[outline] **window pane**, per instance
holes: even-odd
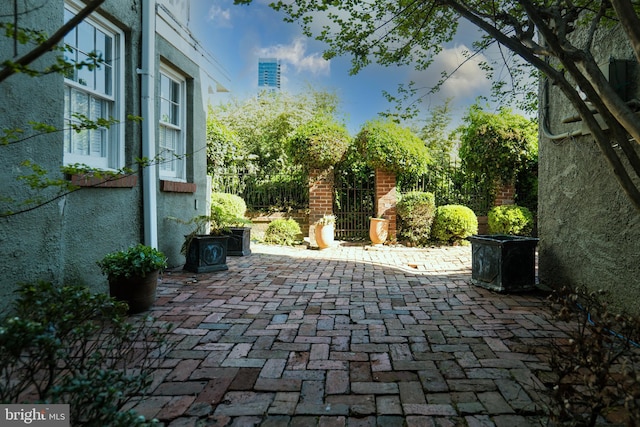
[[[106,156],[105,144],[106,134],[106,129],[97,129],[91,131],[91,141],[90,152],[91,156],[104,157]],[[105,118],[105,111],[103,111],[103,102],[92,97],[91,102],[91,109],[90,116],[92,120],[96,120],[99,118]]]
[[[93,71],[90,71],[87,66],[83,66],[77,70],[77,74],[78,78],[77,81],[78,83],[91,89],[94,89],[94,75]],[[87,55],[80,53],[78,55],[78,62],[83,63],[90,61]]]
[[[89,115],[89,100],[88,95],[80,91],[74,90],[72,99],[71,112],[80,114],[84,115],[88,117]]]
[[[88,23],[83,21],[77,26],[78,36],[78,49],[83,53],[89,53],[95,50],[94,27]]]
[[[74,154],[83,155],[89,155],[89,131],[84,130],[79,133],[74,133],[73,137],[72,135],[74,148],[73,151]]]
[[[72,152],[71,139],[71,133],[70,124],[69,120],[71,115],[71,91],[69,87],[65,87],[64,94],[64,114],[65,122],[63,134],[64,142],[64,152],[68,153]]]
[[[179,119],[180,115],[179,113],[180,85],[176,82],[172,82],[172,94],[171,98],[172,104],[171,123],[177,126],[181,125],[180,124]]]

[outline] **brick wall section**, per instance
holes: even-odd
[[[314,223],[324,215],[333,214],[333,207],[334,173],[333,169],[321,170],[314,169],[309,172],[309,235],[311,246],[315,246],[315,238],[313,230]]]
[[[197,189],[196,183],[178,182],[176,181],[160,180],[160,190],[164,192],[168,192],[191,193],[195,193]]]
[[[75,174],[67,176],[67,177],[73,184],[82,187],[109,188],[134,188],[137,184],[137,175],[120,175],[114,176],[96,177],[89,175],[79,175]]]
[[[389,239],[395,239],[397,230],[396,223],[396,208],[397,198],[396,175],[393,173],[383,170],[377,169],[375,173],[375,190],[376,198],[375,209],[377,217],[382,216],[389,221]]]
[[[515,184],[499,184],[494,201],[494,206],[511,205],[515,204]]]

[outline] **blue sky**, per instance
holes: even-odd
[[[411,67],[384,67],[373,64],[353,76],[349,75],[350,60],[347,56],[326,61],[321,56],[326,45],[312,39],[305,38],[298,24],[284,23],[281,15],[269,8],[265,0],[256,0],[249,6],[233,6],[233,0],[190,0],[190,27],[194,34],[225,68],[229,78],[228,87],[235,98],[244,99],[257,94],[257,66],[259,57],[278,57],[282,63],[282,89],[292,93],[300,92],[309,84],[318,89],[335,92],[341,100],[341,109],[345,114],[348,127],[354,133],[368,120],[392,107],[383,96],[382,90],[395,93],[398,84],[414,81],[420,86],[431,87],[439,80],[441,71],[455,69],[463,60],[462,51],[470,47],[476,33],[473,28],[463,25],[456,40],[448,45],[428,70],[417,72]],[[476,62],[466,64],[446,83],[438,94],[432,95],[423,102],[423,109],[442,104],[446,98],[452,98],[453,118],[456,123],[471,103],[479,96],[488,94],[490,84]]]

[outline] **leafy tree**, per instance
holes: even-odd
[[[423,126],[417,133],[424,142],[434,160],[444,166],[448,166],[451,161],[451,156],[454,145],[454,140],[449,133],[449,127],[452,121],[451,114],[451,99],[447,99],[444,103],[433,108],[429,112],[429,116],[427,117]]]
[[[241,164],[246,155],[235,132],[230,129],[213,114],[211,106],[209,112],[206,127],[207,149],[207,171],[214,179],[226,167]]]
[[[488,185],[492,185],[500,182],[507,183],[513,183],[518,172],[526,166],[529,161],[537,157],[538,146],[537,141],[537,127],[535,123],[506,109],[502,109],[497,113],[484,112],[478,105],[472,105],[464,119],[465,124],[457,130],[461,142],[459,155],[462,161],[462,166],[470,176],[474,176],[480,182]]]
[[[258,96],[245,100],[234,99],[227,103],[213,108],[209,115],[210,119],[224,125],[237,136],[241,150],[252,158],[244,162],[244,167],[253,165],[262,171],[270,171],[279,170],[292,165],[286,150],[288,140],[298,127],[309,122],[318,114],[323,114],[336,117],[338,109],[338,99],[335,94],[310,89],[302,93],[295,95],[284,92],[276,93],[263,93]]]
[[[444,43],[451,41],[458,29],[458,22],[463,18],[481,30],[485,35],[473,45],[477,53],[496,42],[509,52],[503,52],[503,59],[513,53],[520,61],[509,67],[512,86],[516,87],[526,69],[521,66],[523,62],[532,66],[564,94],[587,126],[621,187],[636,208],[640,212],[640,188],[634,184],[634,178],[640,177],[640,158],[637,147],[640,136],[640,123],[630,104],[626,103],[606,79],[598,64],[594,51],[597,46],[596,40],[616,24],[640,62],[640,5],[632,0],[556,1],[531,0],[490,2],[475,0],[402,0],[395,2],[380,0],[367,1],[279,0],[272,4],[273,8],[284,12],[286,21],[301,23],[306,34],[328,43],[325,58],[346,54],[352,56],[352,72],[356,72],[374,60],[381,64],[411,64],[420,69],[426,69],[441,50]],[[596,119],[598,113],[610,129],[605,133]],[[234,0],[238,4],[248,4],[253,0]],[[488,74],[492,73],[492,64],[484,64]],[[504,89],[504,82],[497,82],[496,89]]]

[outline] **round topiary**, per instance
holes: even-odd
[[[211,203],[212,209],[217,206],[221,208],[225,217],[232,217],[243,218],[246,212],[247,208],[245,201],[239,196],[233,194],[217,192],[213,192],[211,195]]]
[[[326,169],[333,166],[341,160],[349,146],[351,142],[351,138],[345,126],[337,122],[329,116],[319,115],[309,122],[297,128],[294,133],[289,139],[287,149],[294,162],[302,165],[309,169]]]
[[[295,220],[290,218],[291,219],[277,219],[270,222],[265,232],[264,241],[268,243],[283,245],[288,245],[290,246],[296,244],[299,240],[299,235],[301,235],[301,230],[298,224]]]
[[[355,142],[358,151],[372,168],[384,170],[398,174],[402,172],[406,172],[419,174],[425,171],[430,161],[429,153],[423,141],[408,128],[403,127],[390,120],[374,120],[366,123],[356,137]]]
[[[415,245],[422,246],[429,244],[430,235],[436,207],[434,194],[429,192],[423,192],[415,191],[402,194],[397,204],[397,212],[400,218],[400,237]]]
[[[530,235],[533,229],[533,215],[531,211],[525,207],[513,205],[494,206],[488,213],[488,231],[492,234],[507,234],[525,236]]]
[[[432,238],[438,241],[453,244],[463,243],[464,239],[478,232],[478,223],[476,215],[470,208],[460,205],[445,205],[437,208],[431,232]]]

